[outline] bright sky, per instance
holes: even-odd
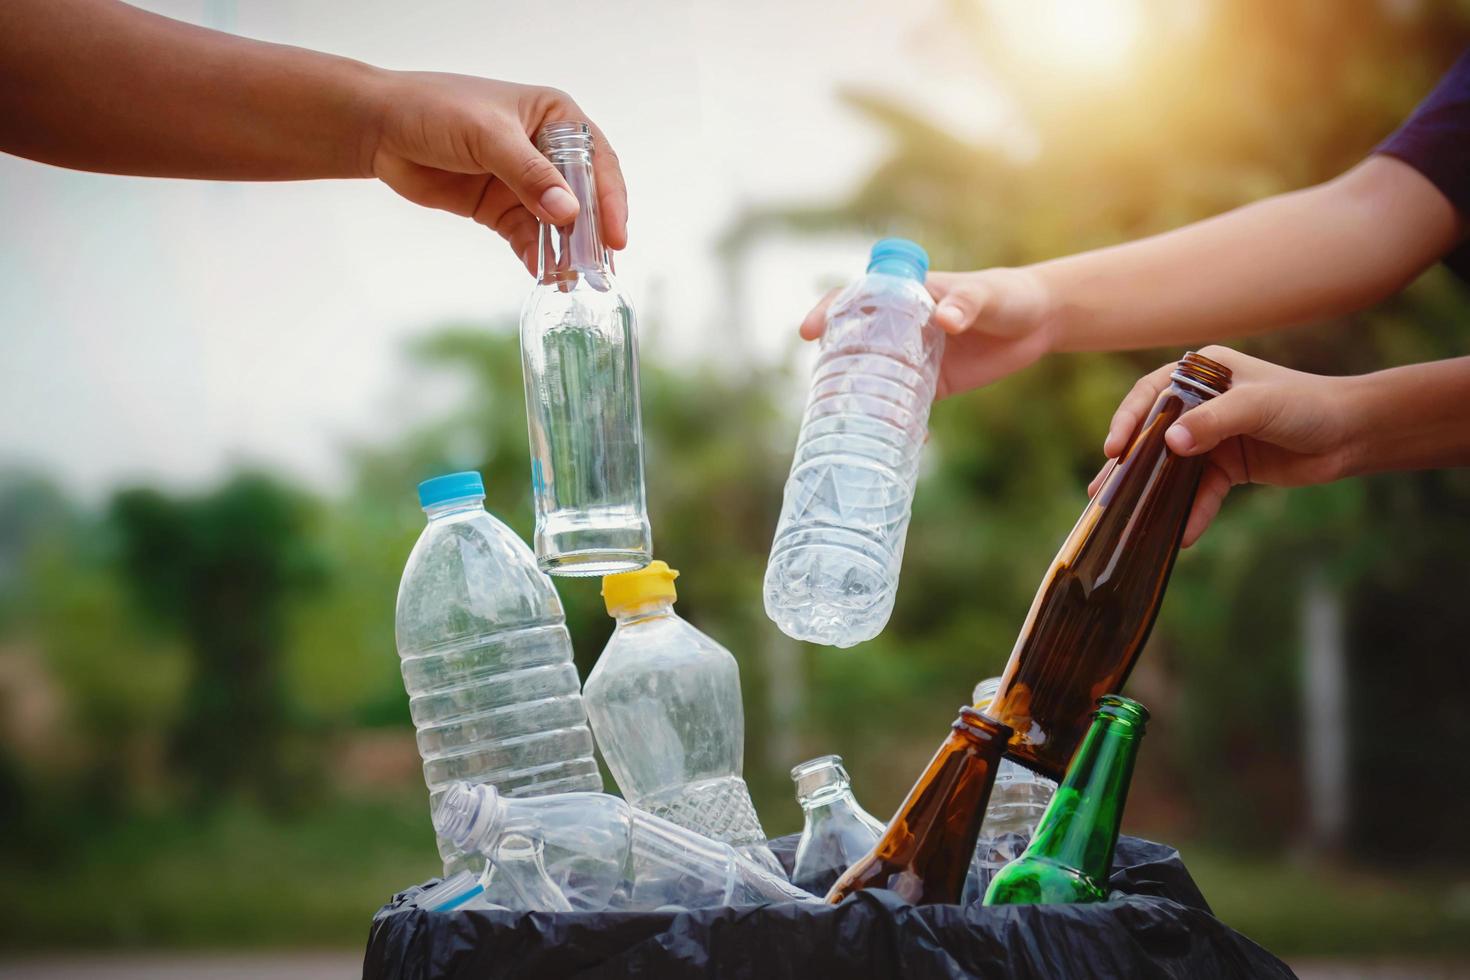
[[[450,320],[514,318],[531,281],[494,234],[454,217],[413,207],[372,181],[255,185],[135,179],[66,172],[0,154],[0,464],[33,463],[89,496],[124,480],[206,481],[238,461],[267,461],[325,488],[340,471],[344,443],[395,433],[439,403],[404,367],[404,342]],[[860,272],[866,243],[856,237],[814,242],[773,241],[752,255],[737,338],[726,336],[729,302],[710,246],[744,206],[837,200],[862,177],[881,154],[880,135],[835,98],[844,84],[880,90],[976,137],[1004,126],[1005,109],[946,31],[943,0],[793,3],[788,0],[674,0],[404,4],[399,0],[149,0],[158,12],[264,39],[314,47],[389,67],[446,70],[554,85],[570,91],[607,132],[620,153],[630,188],[630,245],[617,266],[633,292],[660,357],[686,358],[738,348],[748,358],[771,358],[787,350],[796,322],[823,285]]]

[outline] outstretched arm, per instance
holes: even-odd
[[[1466,230],[1453,204],[1414,168],[1390,157],[1374,156],[1340,177],[1319,186],[1278,196],[1154,237],[1020,268],[930,274],[927,285],[938,302],[933,321],[950,333],[940,381],[940,395],[961,392],[1002,378],[1052,351],[1114,350],[1160,346],[1190,346],[1211,340],[1253,334],[1363,308],[1397,291],[1455,246]],[[822,333],[827,298],[802,322],[802,335],[811,340]]]
[[[565,224],[578,211],[575,199],[556,171],[534,148],[530,139],[545,121],[587,118],[565,92],[449,74],[392,72],[320,52],[250,40],[161,17],[113,0],[7,0],[0,4],[0,150],[59,166],[121,174],[248,180],[379,177],[410,201],[471,217],[503,235],[529,267],[533,260],[537,220]],[[604,240],[613,249],[625,244],[626,200],[617,158],[594,126]]]

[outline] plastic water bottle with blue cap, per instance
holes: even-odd
[[[429,519],[409,558],[399,588],[396,610],[397,647],[433,808],[450,785],[459,780],[494,784],[503,795],[513,797],[603,789],[562,606],[550,579],[539,570],[534,554],[512,530],[485,510],[482,478],[476,472],[462,472],[427,480],[419,486],[419,500]],[[466,856],[441,837],[439,846],[447,874],[485,863],[479,853]]]
[[[789,637],[844,648],[875,637],[887,623],[893,607],[919,463],[944,345],[944,332],[929,322],[934,304],[924,286],[929,260],[921,246],[903,239],[883,239],[873,246],[866,275],[846,288],[831,305],[764,582],[765,612]]]

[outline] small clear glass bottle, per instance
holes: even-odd
[[[804,890],[823,895],[850,865],[867,854],[883,834],[884,825],[868,813],[857,802],[850,787],[850,778],[839,755],[825,755],[800,764],[791,770],[798,801],[804,812],[805,824],[796,850],[791,882]]]
[[[529,429],[535,519],[534,548],[541,568],[554,575],[593,576],[635,569],[648,563],[653,550],[645,498],[635,313],[631,301],[614,276],[609,256],[601,241],[591,131],[585,123],[564,121],[545,124],[536,144],[567,181],[581,208],[573,223],[565,227],[541,226],[537,283],[524,304],[521,317],[521,343]]]
[[[677,572],[660,560],[642,569],[605,578],[602,590],[608,612],[618,625],[582,689],[595,738],[622,793],[633,806],[733,847],[772,874],[784,876],[784,870],[770,850],[743,777],[744,728],[738,664],[730,652],[675,613]]]

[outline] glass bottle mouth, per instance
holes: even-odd
[[[590,155],[593,151],[593,139],[590,127],[586,122],[570,120],[548,122],[537,132],[536,147],[544,155],[550,157],[555,153],[582,152]]]
[[[1137,734],[1142,735],[1150,715],[1146,707],[1139,702],[1116,694],[1109,694],[1101,697],[1093,714],[1093,718],[1106,718],[1123,722],[1135,730]]]
[[[953,730],[981,742],[1001,741],[1008,742],[1013,734],[1013,729],[972,706],[967,705],[960,708],[959,716],[952,725]]]
[[[997,677],[991,677],[977,683],[972,692],[972,706],[983,711],[994,699],[999,689],[1001,678]]]
[[[814,805],[829,801],[844,792],[850,785],[850,776],[842,765],[842,758],[838,755],[833,754],[818,757],[799,764],[791,769],[790,775],[796,785],[796,795],[800,803]]]
[[[1225,365],[1192,351],[1187,353],[1179,361],[1175,370],[1171,375],[1171,380],[1188,386],[1211,398],[1228,391],[1231,386],[1233,375],[1231,370]]]

